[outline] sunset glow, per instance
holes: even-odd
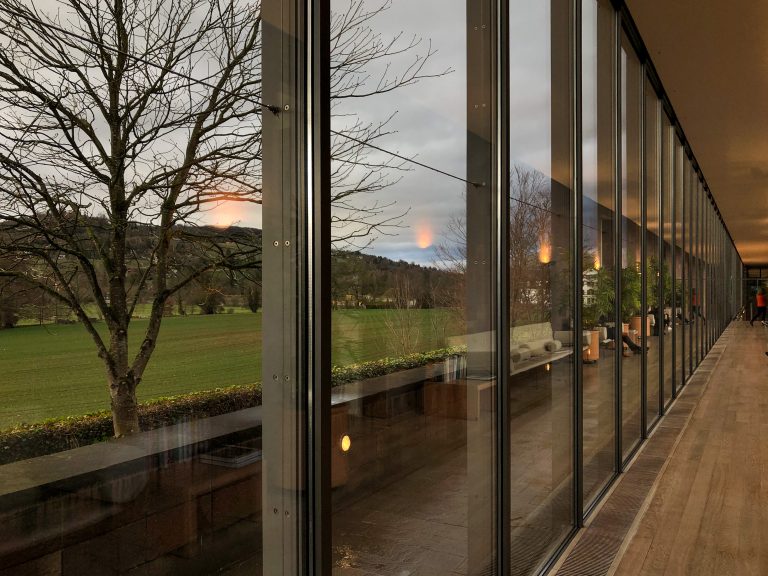
[[[215,206],[208,214],[208,219],[211,225],[220,228],[227,228],[240,222],[243,216],[241,203],[230,201],[223,201]]]
[[[421,223],[416,228],[416,242],[418,247],[422,249],[427,248],[432,245],[433,241],[433,232],[429,224]]]
[[[549,264],[552,259],[552,247],[547,234],[541,234],[539,242],[540,245],[539,250],[539,261],[543,264]]]

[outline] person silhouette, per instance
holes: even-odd
[[[758,288],[757,293],[755,297],[756,307],[756,311],[750,321],[750,325],[753,326],[756,319],[760,318],[763,325],[766,325],[766,300],[765,291],[762,286]]]

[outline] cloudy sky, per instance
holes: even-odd
[[[363,120],[382,119],[392,111],[398,111],[392,125],[398,132],[378,144],[407,156],[414,156],[420,162],[461,177],[466,177],[466,65],[466,0],[438,0],[424,1],[394,0],[391,8],[376,18],[375,27],[385,36],[403,32],[406,37],[414,34],[430,42],[437,52],[431,59],[431,71],[454,70],[450,75],[425,80],[397,92],[349,102],[343,111],[356,113]],[[551,173],[550,142],[550,3],[537,0],[514,0],[511,5],[512,14],[510,34],[511,44],[511,162],[536,169],[547,175]],[[394,258],[427,264],[435,261],[434,243],[446,242],[445,233],[451,217],[463,217],[466,211],[464,191],[467,185],[421,167],[413,166],[397,184],[381,192],[382,200],[397,202],[389,211],[393,215],[408,212],[395,236],[380,235],[366,251]],[[333,0],[333,11],[344,11],[350,0]]]
[[[391,6],[369,23],[385,39],[402,33],[405,42],[413,36],[421,39],[420,44],[408,53],[390,60],[391,72],[396,73],[408,65],[417,54],[423,54],[430,43],[434,52],[424,72],[435,73],[450,69],[451,73],[438,78],[426,78],[415,84],[390,93],[344,101],[335,112],[355,115],[363,122],[378,122],[396,113],[389,127],[397,132],[377,141],[378,145],[462,178],[466,176],[466,47],[467,41],[466,0],[393,0]],[[551,98],[550,59],[550,3],[539,0],[511,0],[511,162],[532,167],[547,175],[551,173],[550,144],[551,132],[549,111]],[[385,216],[404,215],[399,229],[390,230],[391,235],[379,234],[365,251],[393,258],[426,264],[435,262],[434,244],[444,242],[449,220],[465,214],[465,183],[412,164],[396,184],[358,201],[364,206],[368,203],[392,204]],[[222,205],[202,218],[205,223],[261,226],[260,207],[242,211],[241,206]],[[60,9],[61,3],[56,0],[35,0],[36,7],[47,11]],[[348,9],[351,0],[332,0],[332,11],[342,13]],[[369,8],[380,6],[384,0],[365,0]],[[381,69],[374,66],[367,70],[375,80]],[[382,152],[371,151],[371,160],[383,160]],[[341,128],[348,118],[335,119],[334,128]]]

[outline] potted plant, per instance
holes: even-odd
[[[584,329],[590,331],[590,348],[585,354],[586,361],[599,359],[600,325],[602,319],[610,315],[613,309],[613,280],[611,272],[603,268],[585,268],[583,284],[584,288],[582,315],[582,324]]]

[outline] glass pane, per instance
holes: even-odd
[[[583,323],[584,337],[590,347],[583,352],[583,438],[584,502],[588,507],[612,477],[616,468],[615,422],[616,374],[614,280],[617,264],[615,252],[615,171],[614,120],[616,111],[613,102],[615,75],[613,64],[617,40],[614,33],[615,13],[609,0],[589,1],[582,3],[582,49],[583,195],[582,199]]]
[[[681,381],[683,386],[690,372],[690,356],[692,328],[691,324],[692,320],[691,298],[692,292],[690,250],[691,227],[692,223],[690,216],[692,203],[693,177],[692,169],[689,159],[684,157],[684,176],[682,224],[681,230],[682,234],[682,250],[683,288],[682,297],[683,319],[683,339],[684,345],[682,358],[683,362],[683,371]]]
[[[571,42],[573,22],[570,0],[520,0],[510,4],[510,68],[511,72],[510,129],[510,371],[511,551],[512,574],[534,574],[574,525],[573,498],[573,369],[575,354],[582,351],[582,343],[574,338],[573,311],[573,180],[571,140],[573,95]]]
[[[643,322],[647,322],[647,317],[641,309],[642,268],[641,253],[641,212],[642,128],[643,124],[642,109],[643,74],[640,62],[626,36],[622,35],[621,58],[621,196],[622,215],[621,220],[621,266],[620,287],[621,309],[622,417],[622,456],[626,457],[634,448],[640,440],[642,432],[641,398],[642,380],[642,351],[645,344],[642,340]]]
[[[674,146],[675,173],[674,182],[674,202],[673,206],[674,218],[674,237],[673,241],[674,259],[673,275],[674,281],[674,327],[673,331],[674,349],[674,368],[673,385],[678,393],[683,383],[684,326],[687,321],[684,315],[683,302],[684,285],[683,266],[684,256],[683,230],[682,225],[684,185],[686,177],[686,159],[683,147],[679,139],[675,135]]]
[[[0,7],[4,23],[10,10],[23,12],[23,36],[9,32],[3,45],[14,53],[13,94],[8,91],[8,62],[0,58],[0,99],[4,121],[1,147],[47,185],[26,188],[26,205],[13,200],[8,177],[16,172],[10,162],[0,161],[2,231],[0,261],[11,260],[18,277],[18,328],[1,331],[0,432],[0,566],[6,574],[230,574],[233,568],[262,574],[262,414],[261,409],[262,309],[262,240],[261,17],[258,9],[222,13],[218,3],[175,3],[172,10],[161,2],[115,4],[28,2]],[[131,47],[127,57],[116,46]]]
[[[663,117],[662,148],[662,206],[663,238],[663,262],[661,274],[663,296],[662,305],[663,326],[662,335],[663,375],[663,384],[664,402],[666,407],[672,398],[673,368],[673,343],[674,308],[673,260],[673,236],[674,160],[674,129],[665,113]]]
[[[332,558],[334,574],[476,574],[494,562],[495,401],[496,396],[494,302],[495,191],[492,187],[490,127],[489,44],[491,33],[468,35],[466,4],[439,1],[367,3],[331,0],[332,198],[332,379]]]
[[[645,191],[646,229],[645,233],[646,251],[646,264],[644,270],[646,277],[646,291],[647,321],[645,326],[646,364],[647,423],[650,428],[660,412],[659,397],[661,372],[660,367],[660,344],[663,324],[659,285],[661,271],[660,258],[661,241],[660,200],[661,154],[661,103],[647,78],[645,84]]]
[[[705,294],[703,290],[703,268],[702,261],[705,238],[705,230],[702,219],[703,209],[703,192],[701,182],[697,177],[694,199],[693,219],[695,235],[693,243],[694,249],[694,276],[695,280],[694,287],[695,291],[692,295],[692,314],[696,327],[696,332],[694,336],[694,366],[698,366],[702,358],[703,340],[706,330],[706,319],[704,303]]]

